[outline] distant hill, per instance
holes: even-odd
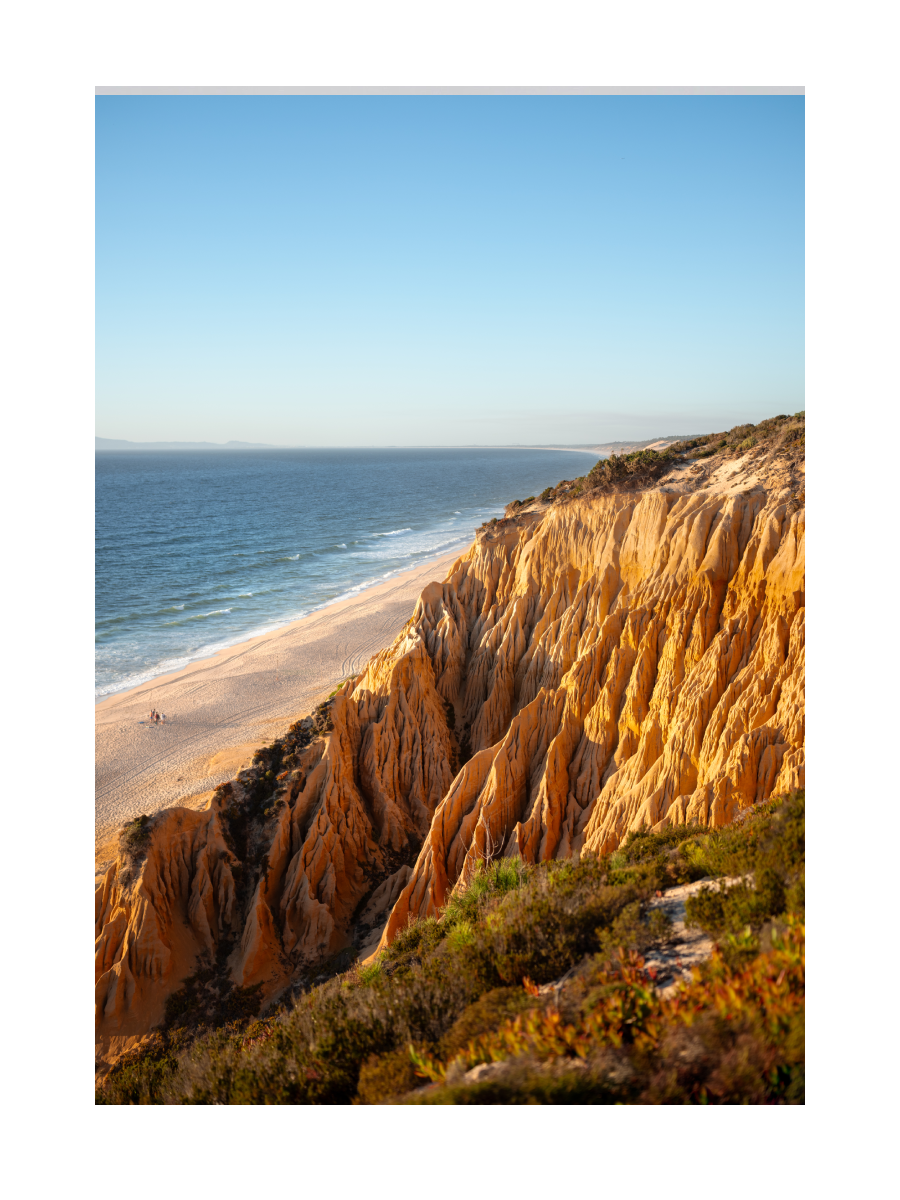
[[[136,451],[155,450],[195,450],[218,449],[280,448],[271,444],[253,443],[233,440],[223,444],[208,442],[135,442],[126,440],[95,437],[95,450],[132,450]]]

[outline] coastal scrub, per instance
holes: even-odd
[[[457,887],[438,916],[412,922],[370,966],[354,966],[259,1019],[250,1015],[218,1026],[164,1029],[114,1067],[98,1088],[97,1103],[678,1103],[802,1103],[804,1094],[804,793],[797,792],[751,809],[739,823],[715,832],[687,826],[633,833],[614,854],[530,866],[515,858],[483,863],[466,886]],[[725,890],[690,907],[690,918],[717,939],[716,951],[687,984],[662,992],[641,955],[671,935],[649,903],[665,887],[724,873],[743,876],[741,890]]]

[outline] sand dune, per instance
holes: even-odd
[[[277,630],[249,640],[102,702],[96,706],[96,792],[95,833],[100,860],[114,855],[104,844],[123,821],[175,804],[203,808],[211,790],[249,762],[256,747],[270,741],[332,691],[340,680],[359,671],[372,655],[390,643],[412,613],[417,597],[429,582],[442,580],[458,556],[449,554]],[[148,721],[151,707],[166,714],[166,725],[154,726]]]

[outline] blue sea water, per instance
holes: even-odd
[[[508,501],[539,493],[546,486],[587,472],[597,456],[545,449],[396,449],[102,452],[96,453],[96,698],[126,689],[234,643],[272,629],[443,554],[462,551],[472,542],[476,526],[501,513]]]

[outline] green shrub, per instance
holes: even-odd
[[[615,454],[606,459],[601,459],[590,471],[585,482],[587,487],[607,491],[627,489],[646,485],[661,476],[671,467],[675,460],[675,455],[670,451],[642,450],[620,456]]]
[[[435,949],[445,938],[448,929],[441,926],[437,918],[432,916],[423,920],[411,921],[404,929],[399,932],[390,945],[380,956],[380,971],[389,978],[421,963],[422,957]]]
[[[369,1104],[378,1104],[403,1095],[419,1086],[422,1082],[416,1074],[407,1048],[403,1047],[384,1054],[370,1056],[363,1065],[360,1071],[356,1103]]]
[[[645,915],[645,907],[640,901],[635,901],[625,907],[607,928],[598,930],[598,943],[601,958],[612,958],[618,949],[644,951],[654,944],[666,939],[671,930],[671,920],[665,912],[657,908],[651,910],[649,915]]]
[[[146,849],[150,842],[152,820],[148,815],[142,814],[123,826],[120,839],[122,847],[134,857],[141,855]]]
[[[802,920],[805,908],[805,793],[799,790],[781,801],[762,806],[746,826],[732,826],[707,836],[698,855],[710,869],[709,874],[746,876],[739,883],[717,889],[707,888],[688,898],[686,905],[686,923],[699,927],[719,939],[726,958],[733,966],[745,961],[752,952],[759,949],[759,933],[765,924],[790,915]]]
[[[708,873],[708,866],[699,854],[686,851],[682,847],[696,844],[698,835],[696,826],[676,826],[656,834],[647,830],[631,831],[617,851],[602,860],[609,882],[617,886],[628,883],[648,889],[663,889],[699,879]]]
[[[470,953],[491,964],[498,983],[519,983],[525,976],[537,983],[548,982],[556,978],[586,954],[598,949],[598,931],[611,925],[627,905],[642,897],[641,890],[632,885],[612,886],[602,883],[602,871],[596,860],[589,859],[583,863],[550,863],[535,871],[528,884],[497,901],[478,928],[476,942]]]
[[[726,440],[727,445],[733,447],[737,446],[751,435],[755,429],[755,425],[746,423],[735,426],[728,433]]]
[[[376,961],[357,968],[357,981],[362,985],[366,986],[374,982],[381,975],[382,969],[380,961]]]
[[[452,893],[442,913],[441,926],[445,932],[457,922],[477,919],[479,911],[492,899],[522,887],[535,870],[516,857],[496,859],[489,864],[481,864],[467,886],[457,886]]]
[[[702,839],[703,860],[710,875],[738,875],[756,871],[766,867],[778,873],[788,882],[802,871],[805,860],[805,792],[801,789],[748,811],[743,820],[707,834]]]

